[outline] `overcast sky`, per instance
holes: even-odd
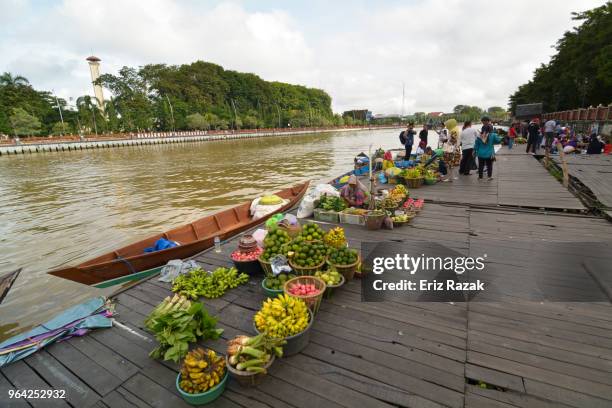
[[[589,9],[604,4],[605,0],[517,0],[509,1],[487,0],[343,1],[229,1],[97,0],[0,0],[0,70],[26,76],[36,89],[53,90],[64,99],[92,93],[86,59],[92,53],[102,59],[101,72],[114,74],[122,65],[139,66],[149,63],[181,64],[201,59],[219,64],[228,69],[254,73],[267,80],[276,80],[322,88],[332,96],[334,112],[355,108],[367,108],[377,113],[399,113],[402,109],[402,82],[405,86],[405,112],[426,111],[449,111],[457,104],[477,105],[484,108],[496,105],[506,106],[509,94],[532,77],[533,70],[555,53],[552,46],[563,33],[572,27],[571,12]]]

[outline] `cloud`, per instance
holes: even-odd
[[[335,111],[362,107],[383,113],[398,112],[402,109],[402,84],[405,84],[404,112],[449,110],[458,103],[482,106],[506,105],[509,94],[530,78],[534,69],[554,53],[551,46],[572,24],[569,13],[601,5],[603,1],[531,1],[439,0],[400,2],[311,2],[307,7],[286,2],[263,6],[222,1],[214,3],[124,0],[121,4],[88,0],[63,0],[36,7],[25,0],[0,0],[0,21],[5,25],[0,30],[0,69],[26,75],[37,88],[54,90],[62,97],[74,97],[91,92],[86,57],[93,53],[102,59],[102,71],[114,73],[123,65],[138,66],[148,63],[182,64],[201,59],[219,64],[228,69],[255,73],[268,80],[278,80],[323,88],[331,94]]]

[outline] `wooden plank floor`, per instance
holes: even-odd
[[[595,196],[600,203],[604,206],[606,210],[612,210],[612,156],[604,155],[566,155],[566,161],[570,176],[574,177],[587,187]],[[556,156],[552,156],[556,163],[560,165],[560,159]]]
[[[362,303],[360,280],[349,283],[323,304],[314,324],[311,342],[302,353],[276,362],[266,380],[257,388],[243,388],[231,380],[224,395],[211,407],[391,407],[612,407],[612,305],[608,296],[612,279],[608,270],[592,275],[582,262],[584,243],[604,241],[590,257],[591,265],[610,265],[612,254],[612,224],[598,217],[542,211],[428,203],[411,225],[389,231],[367,231],[361,227],[344,225],[350,245],[356,247],[366,241],[402,242],[408,248],[416,242],[437,242],[465,255],[479,256],[485,253],[507,292],[465,303],[435,303],[398,301]],[[187,407],[174,389],[178,366],[153,360],[148,357],[156,342],[143,328],[144,317],[170,292],[169,285],[151,278],[116,296],[117,325],[110,329],[94,331],[86,336],[55,344],[21,361],[0,370],[0,406],[145,407]],[[252,278],[250,282],[217,299],[203,300],[210,312],[218,316],[225,340],[239,333],[253,333],[252,318],[263,299],[258,279]],[[589,302],[554,302],[537,297],[543,287],[535,287],[540,276],[548,278],[546,285],[580,290],[596,299]],[[7,400],[8,389],[66,389],[66,400]],[[235,238],[224,243],[222,254],[206,251],[194,257],[205,269],[229,265],[228,255],[238,243]],[[223,352],[225,341],[207,342],[203,344]],[[468,201],[474,196],[468,191],[457,190],[460,200]],[[545,262],[545,256],[558,258],[562,268]],[[479,380],[494,386],[495,390],[478,387]],[[412,193],[417,196],[428,191],[424,188]],[[324,230],[335,225],[322,223]]]
[[[422,197],[432,202],[453,203],[468,205],[511,206],[542,209],[581,211],[585,210],[583,204],[557,181],[549,175],[548,171],[531,155],[525,153],[520,146],[510,150],[503,146],[497,153],[497,159],[494,165],[493,180],[478,180],[477,171],[472,171],[470,176],[461,176],[452,183],[439,183],[435,185],[420,188],[417,193]]]

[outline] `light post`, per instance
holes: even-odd
[[[52,90],[53,94],[56,102],[60,117],[60,118],[62,125],[62,131],[61,136],[63,136],[65,132],[65,126],[63,118],[63,116],[60,104],[58,99],[52,88]]]
[[[173,134],[175,131],[175,121],[173,113],[173,108],[171,103],[166,93],[165,95],[164,95],[169,105],[171,115],[172,123],[172,128]]]

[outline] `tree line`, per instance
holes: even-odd
[[[516,105],[521,104],[542,102],[545,113],[590,106],[606,105],[612,101],[612,1],[601,6],[584,12],[573,13],[573,20],[581,23],[580,27],[574,27],[571,31],[567,31],[555,45],[556,53],[547,64],[543,64],[535,70],[533,77],[529,82],[520,86],[510,97],[510,110],[515,113]]]
[[[331,97],[323,90],[285,83],[265,81],[256,75],[228,70],[209,62],[197,61],[190,64],[179,65],[151,64],[137,68],[124,67],[116,74],[102,74],[97,82],[111,92],[111,97],[100,104],[95,98],[88,95],[80,96],[72,105],[48,92],[35,90],[24,77],[5,73],[0,76],[0,133],[17,136],[77,133],[101,133],[188,130],[323,126],[353,124],[354,119],[333,113],[331,107]]]

